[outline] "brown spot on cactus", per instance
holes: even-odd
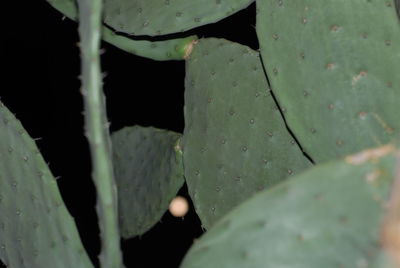
[[[358,115],[360,119],[364,120],[366,117],[367,113],[363,111],[361,111],[361,113],[360,111]]]
[[[394,129],[387,124],[386,121],[384,121],[382,117],[376,113],[372,113],[372,117],[373,115],[374,119],[376,119],[383,129],[385,129],[385,130],[388,134],[392,134],[394,131]]]
[[[340,139],[339,138],[336,142],[336,145],[340,146],[343,145],[343,141]]]
[[[198,40],[193,40],[193,41],[186,45],[184,49],[185,53],[184,51],[184,59],[185,59],[189,58],[190,54],[191,54],[195,44],[197,44]]]
[[[333,32],[337,32],[339,30],[339,26],[337,25],[332,25],[331,28],[332,33]]]
[[[350,164],[357,165],[363,164],[364,163],[368,161],[375,162],[380,158],[387,155],[391,153],[396,149],[393,145],[389,144],[389,145],[382,146],[377,148],[365,150],[356,154],[354,154],[345,158],[345,161]]]
[[[382,173],[382,171],[380,170],[375,170],[366,174],[365,179],[368,183],[373,184],[379,179],[379,177]]]
[[[360,71],[357,75],[353,76],[352,81],[352,85],[354,86],[362,77],[366,77],[367,75],[367,71]]]
[[[397,152],[396,161],[395,180],[392,186],[392,190],[389,201],[387,205],[386,213],[381,231],[381,242],[384,248],[389,254],[397,266],[395,267],[400,267],[400,203],[400,156]]]
[[[335,67],[335,64],[333,63],[329,63],[327,64],[326,65],[326,69],[331,70]]]

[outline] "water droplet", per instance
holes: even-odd
[[[242,151],[245,152],[249,149],[245,146],[242,146]]]
[[[254,122],[254,119],[251,119],[250,122],[250,124],[254,124],[255,120]]]

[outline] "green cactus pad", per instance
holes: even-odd
[[[374,267],[386,268],[393,267],[380,242],[384,219],[387,214],[384,209],[390,196],[390,189],[395,176],[396,152],[398,156],[400,151],[395,151],[394,146],[389,145],[350,156],[343,160],[326,163],[313,168],[292,179],[256,195],[238,207],[221,220],[198,241],[193,246],[183,261],[181,268],[207,267],[212,268],[228,267],[233,268],[322,268],[335,268]]]
[[[35,143],[29,136],[20,123],[0,101],[0,258],[9,268],[28,267],[36,268],[51,267],[80,267],[84,268],[93,267],[83,247],[74,221],[65,206],[58,189],[56,181],[41,155]]]
[[[175,196],[184,183],[182,156],[179,144],[180,134],[150,127],[143,127],[136,126],[124,128],[112,134],[113,156],[116,182],[118,190],[120,225],[122,236],[127,239],[134,236],[143,234],[159,221],[167,209],[170,202]]]
[[[257,34],[260,41],[261,54],[274,93],[284,113],[288,125],[304,149],[314,161],[319,162],[343,156],[364,149],[388,143],[400,132],[400,121],[397,113],[400,103],[400,26],[393,1],[341,0],[328,0],[324,1],[314,0],[295,1],[275,0],[261,0],[257,2],[258,11],[257,20]]]
[[[184,155],[185,176],[194,205],[204,227],[208,228],[218,219],[235,206],[253,194],[307,168],[310,164],[286,129],[281,115],[270,94],[258,53],[245,46],[220,39],[202,39],[194,46],[193,51],[186,63],[185,96],[185,127],[182,143]]]
[[[216,22],[236,12],[249,6],[255,0],[189,0],[105,0],[104,21],[115,30],[129,34],[140,35],[156,36],[185,31],[203,25]]]
[[[195,40],[197,39],[197,36],[190,36],[182,38],[159,41],[134,40],[115,32],[104,26],[102,28],[102,39],[120,49],[138,56],[144,57],[159,61],[174,60],[180,60],[184,59],[187,47]],[[69,18],[76,21],[77,19],[77,9],[73,0],[48,0],[49,4]]]

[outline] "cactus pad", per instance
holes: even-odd
[[[104,26],[102,26],[102,39],[120,49],[138,56],[144,57],[159,61],[174,60],[183,60],[185,56],[185,50],[187,46],[191,44],[193,40],[197,39],[197,36],[190,36],[182,38],[172,39],[160,41],[134,40],[115,32]],[[49,4],[67,17],[73,20],[77,20],[77,9],[73,0],[47,0]]]
[[[84,268],[93,267],[83,247],[73,219],[66,208],[59,192],[56,181],[41,155],[35,143],[28,135],[20,123],[0,101],[0,258],[7,266],[15,268],[22,267],[42,268],[47,267],[79,267]]]
[[[208,228],[218,219],[235,206],[253,194],[307,168],[310,164],[286,129],[281,115],[270,94],[258,53],[245,46],[220,39],[202,39],[194,46],[193,51],[186,63],[185,96],[185,127],[182,143],[184,155],[185,176],[194,205],[204,227]]]
[[[216,22],[250,5],[254,0],[181,0],[105,0],[105,23],[120,32],[135,35],[144,35],[155,36],[168,34],[188,30],[203,25]]]
[[[220,221],[194,245],[185,258],[181,268],[193,268],[204,267],[257,268],[261,267],[270,268],[280,267],[295,268],[318,268],[357,267],[394,268],[388,255],[381,245],[381,234],[384,229],[383,220],[387,214],[385,210],[390,195],[390,189],[395,177],[396,153],[400,165],[399,153],[392,144],[353,155],[344,160],[326,163],[313,168],[273,188],[258,194],[238,207]],[[397,242],[399,237],[397,232],[397,237],[391,237]],[[396,180],[400,183],[400,172]]]
[[[320,1],[316,0],[293,1],[277,0],[259,0],[257,6],[259,11],[257,17],[257,34],[260,41],[261,54],[271,83],[271,87],[282,109],[288,124],[304,149],[315,162],[320,162],[391,142],[395,136],[399,135],[400,121],[396,112],[400,104],[400,26],[393,1],[335,0]]]
[[[127,238],[142,234],[151,228],[162,216],[168,208],[170,202],[184,183],[182,157],[182,153],[179,146],[179,142],[180,134],[150,127],[143,127],[136,126],[124,128],[112,134],[114,170],[115,168],[115,177],[118,189],[120,226],[122,237]]]

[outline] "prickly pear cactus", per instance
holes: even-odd
[[[184,183],[184,179],[182,157],[182,152],[179,145],[180,134],[173,132],[147,127],[134,126],[122,129],[112,134],[113,156],[115,175],[118,191],[118,201],[121,235],[126,239],[136,235],[140,235],[146,232],[155,224],[159,221],[167,209],[170,202]]]
[[[160,61],[171,60],[183,60],[186,55],[186,48],[198,37],[194,36],[190,36],[182,38],[164,40],[162,41],[134,40],[128,37],[113,31],[106,26],[102,26],[101,28],[103,40],[127,52],[140,56]],[[49,4],[59,11],[68,18],[73,20],[77,20],[77,8],[73,0],[47,0]]]
[[[285,267],[289,268],[332,267],[366,267],[395,268],[389,250],[400,237],[398,233],[390,232],[391,224],[395,223],[398,231],[398,215],[400,191],[400,168],[396,174],[396,163],[400,166],[400,151],[391,144],[349,156],[342,160],[319,165],[273,188],[258,194],[238,207],[222,219],[199,240],[194,245],[182,263],[181,268],[214,267],[266,268]],[[387,203],[388,199],[397,200],[397,205],[390,208]],[[390,189],[396,176],[397,187],[393,192]],[[395,210],[396,222],[390,218],[391,209]]]
[[[247,47],[221,39],[200,39],[186,63],[185,94],[185,128],[182,140],[186,181],[197,212],[205,229],[209,227],[231,209],[258,191],[271,186],[309,167],[310,163],[305,157],[285,127],[283,119],[270,94],[258,53]]]
[[[399,135],[400,123],[397,112],[400,100],[400,26],[393,1],[335,0],[320,1],[316,0],[293,1],[279,0],[259,0],[257,4],[257,34],[260,41],[261,54],[274,93],[283,111],[289,127],[297,138],[304,149],[316,163],[352,153],[370,147],[378,146],[389,142]]]
[[[156,36],[185,31],[200,26],[218,21],[250,5],[255,0],[193,0],[189,1],[185,0],[105,0],[104,19],[105,23],[120,32],[135,35],[143,35]]]
[[[17,268],[30,267],[34,268],[53,267],[77,267],[84,268],[93,267],[83,247],[74,221],[65,206],[58,189],[56,181],[41,155],[34,141],[29,136],[21,124],[7,108],[0,101],[0,231],[0,258],[8,267]]]

